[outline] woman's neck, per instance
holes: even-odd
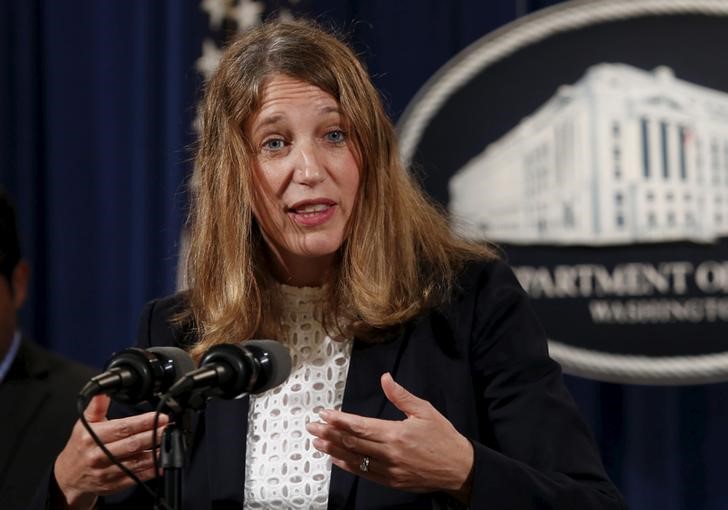
[[[297,287],[318,287],[324,285],[330,277],[335,262],[336,254],[332,254],[314,258],[310,257],[287,257],[283,260],[274,256],[272,258],[272,274],[277,281],[286,285]]]

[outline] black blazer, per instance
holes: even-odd
[[[429,401],[475,444],[475,457],[471,509],[624,509],[621,496],[605,474],[596,446],[562,382],[560,366],[548,356],[546,339],[527,298],[510,269],[501,262],[490,262],[470,265],[459,278],[460,285],[449,304],[413,320],[388,342],[373,344],[354,341],[342,408],[347,412],[393,420],[404,419],[402,414],[384,398],[378,377],[386,371],[411,392]],[[212,400],[198,423],[185,480],[184,509],[239,509],[243,495],[248,399],[234,401]],[[443,494],[414,494],[387,488],[333,467],[330,487],[329,508],[383,509],[387,508],[428,509],[459,506]],[[149,303],[143,311],[139,333],[139,346],[184,345],[189,338],[189,331],[170,327],[169,319],[183,303],[177,295]],[[116,501],[137,509],[144,497],[137,492]]]
[[[11,510],[26,508],[35,493],[48,468],[63,447],[77,418],[75,401],[80,388],[95,374],[92,369],[53,354],[23,337],[15,359],[4,379],[0,384],[0,409],[4,410],[0,421],[0,508]]]

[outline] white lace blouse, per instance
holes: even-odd
[[[245,466],[244,509],[274,508],[307,509],[323,509],[327,508],[329,485],[332,465],[330,457],[316,450],[312,444],[313,437],[305,429],[307,422],[319,420],[318,411],[327,408],[341,408],[352,346],[352,341],[335,341],[327,335],[319,321],[314,317],[316,304],[322,298],[322,289],[281,286],[284,301],[283,328],[292,359],[292,373],[282,385],[250,398]]]

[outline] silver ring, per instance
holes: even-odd
[[[361,461],[359,467],[362,472],[368,472],[369,469],[370,459],[368,456],[364,456]]]

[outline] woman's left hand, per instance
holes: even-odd
[[[327,409],[319,414],[323,421],[308,423],[308,431],[317,437],[313,442],[314,447],[332,457],[333,464],[354,474],[393,488],[413,492],[445,491],[466,504],[469,500],[474,453],[472,444],[454,428],[452,424],[427,401],[416,397],[394,381],[389,372],[381,376],[381,386],[388,400],[406,415],[406,420],[392,421],[365,417]]]

